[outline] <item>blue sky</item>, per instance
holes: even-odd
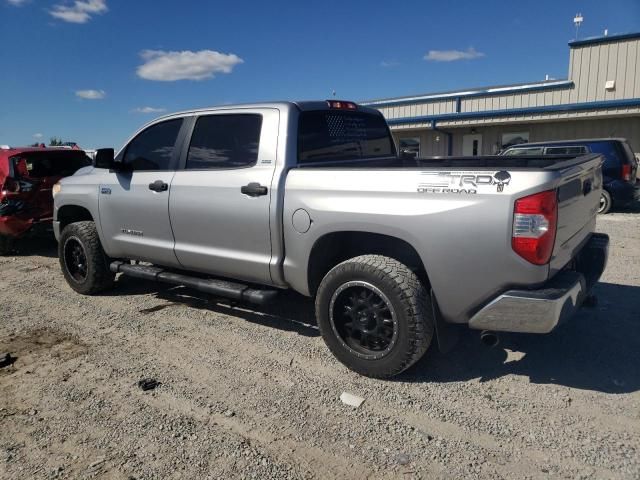
[[[515,83],[566,77],[568,65],[568,41],[574,38],[573,16],[580,11],[585,19],[580,31],[580,37],[600,35],[606,27],[610,34],[640,31],[640,0],[539,0],[532,2],[487,0],[438,2],[425,0],[389,1],[278,1],[62,0],[0,0],[0,144],[24,145],[57,136],[80,143],[83,147],[120,147],[136,128],[164,112],[229,103],[286,99],[325,99],[336,89],[337,98],[360,100],[490,85]]]

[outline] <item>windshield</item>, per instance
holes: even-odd
[[[326,111],[308,111],[301,114],[299,122],[298,145],[298,159],[299,163],[328,162],[339,160],[355,160],[369,158],[378,158],[395,156],[395,147],[384,118],[380,115],[358,112],[330,110]]]

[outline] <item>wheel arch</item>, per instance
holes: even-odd
[[[311,248],[307,264],[307,278],[309,293],[314,296],[320,283],[326,274],[336,265],[346,260],[357,256],[374,254],[386,256],[402,263],[414,271],[427,290],[431,287],[426,267],[416,249],[407,241],[394,236],[376,233],[359,231],[337,231],[325,234],[317,239]]]
[[[58,209],[56,218],[60,225],[60,232],[69,224],[81,221],[95,221],[94,217],[88,209],[84,207],[76,205],[63,205]]]

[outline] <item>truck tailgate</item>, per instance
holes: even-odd
[[[566,265],[577,254],[594,230],[602,187],[602,174],[601,169],[602,157],[594,156],[589,160],[566,168],[560,171],[560,183],[558,187],[558,220],[555,246],[550,266],[550,277]]]

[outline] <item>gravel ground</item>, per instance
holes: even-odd
[[[274,306],[259,310],[231,306],[183,288],[169,288],[122,277],[113,293],[85,298],[70,291],[61,276],[52,242],[30,240],[16,257],[0,258],[0,352],[10,351],[18,360],[0,371],[0,479],[69,478],[147,479],[156,478],[611,478],[640,478],[640,210],[610,214],[598,219],[598,229],[612,236],[609,265],[597,290],[599,306],[581,312],[573,321],[547,336],[508,335],[495,350],[481,346],[477,332],[464,331],[456,348],[445,356],[432,348],[421,362],[394,381],[378,381],[360,377],[339,364],[326,349],[314,324],[311,302],[293,294],[284,295]],[[343,390],[366,398],[358,409],[340,403]],[[143,392],[136,383],[149,376],[162,383],[154,390]]]

